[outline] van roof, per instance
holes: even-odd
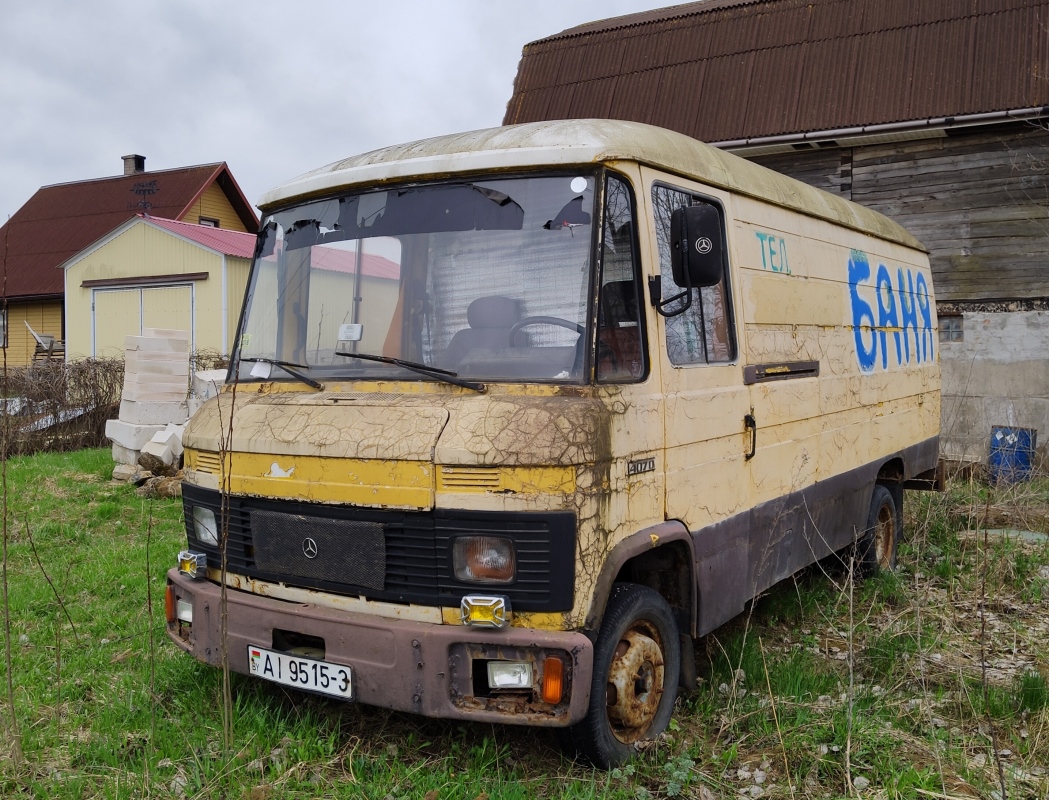
[[[265,211],[296,198],[324,195],[351,185],[378,185],[412,179],[532,167],[567,167],[621,160],[638,162],[672,173],[684,175],[711,186],[755,198],[923,251],[921,243],[893,220],[873,211],[676,132],[637,122],[583,119],[540,122],[471,131],[386,147],[329,164],[298,177],[264,194],[258,205]]]

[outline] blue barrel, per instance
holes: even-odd
[[[994,426],[991,433],[989,464],[991,483],[1014,483],[1028,480],[1032,477],[1037,431],[1033,429]]]

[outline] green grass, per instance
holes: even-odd
[[[847,573],[816,566],[770,590],[741,616],[697,643],[698,688],[681,697],[671,729],[628,766],[603,774],[562,756],[553,731],[433,720],[319,698],[232,675],[232,737],[223,737],[222,673],[194,661],[169,644],[162,627],[164,574],[184,540],[180,501],[141,500],[130,487],[109,482],[112,464],[105,450],[11,460],[7,468],[12,685],[22,757],[5,748],[0,765],[0,797],[119,798],[460,798],[652,798],[700,796],[701,787],[722,798],[760,790],[761,797],[987,797],[999,787],[998,752],[1010,797],[1049,797],[1049,608],[1049,547],[1015,538],[983,537],[982,528],[1044,530],[1049,514],[1049,481],[1002,488],[959,482],[943,495],[907,495],[908,537],[897,572],[851,586]]]

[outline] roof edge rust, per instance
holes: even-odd
[[[299,176],[264,194],[259,203],[264,213],[293,199],[318,197],[352,185],[380,185],[411,179],[426,179],[440,176],[539,167],[564,167],[620,161],[635,161],[664,171],[693,177],[713,187],[749,196],[923,251],[923,245],[898,224],[877,213],[676,132],[641,123],[610,120],[562,120],[490,128],[395,145],[348,158]]]
[[[695,16],[730,8],[769,2],[769,0],[700,0],[696,2],[674,5],[597,20],[575,26],[526,44],[525,48],[545,42],[631,28],[655,22],[661,22]]]

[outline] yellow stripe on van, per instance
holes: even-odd
[[[246,453],[233,453],[226,456],[229,467],[229,491],[234,494],[247,494],[309,502],[330,502],[371,507],[429,509],[434,504],[434,481],[432,464],[425,462],[330,458]],[[202,472],[209,472],[220,467],[218,454],[186,450],[186,468]]]

